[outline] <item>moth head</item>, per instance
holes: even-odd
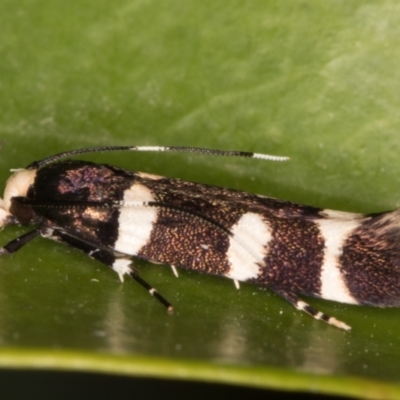
[[[0,227],[6,225],[11,218],[13,214],[12,199],[14,197],[26,197],[29,188],[34,182],[37,170],[33,169],[21,169],[13,173],[7,181],[4,193],[4,198],[0,200]]]

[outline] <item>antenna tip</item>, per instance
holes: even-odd
[[[258,153],[254,153],[253,156],[253,158],[264,159],[264,160],[277,161],[286,161],[290,159],[289,157],[285,156],[279,156],[264,154]]]

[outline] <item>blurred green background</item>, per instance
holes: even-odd
[[[271,1],[115,0],[52,1],[48,0],[0,1],[0,138],[4,141],[0,161],[0,180],[5,183],[11,168],[18,168],[62,150],[98,145],[177,145],[253,151],[291,156],[291,161],[284,164],[178,154],[117,154],[89,156],[85,158],[132,169],[245,190],[321,207],[360,212],[376,212],[399,207],[397,166],[399,150],[400,96],[400,2],[383,0],[354,2],[335,0]],[[310,299],[310,303],[353,326],[352,333],[344,333],[301,314],[272,293],[246,284],[237,292],[231,281],[183,271],[177,280],[168,268],[136,262],[144,277],[174,304],[176,312],[171,317],[133,281],[120,285],[117,275],[75,250],[39,238],[18,253],[0,260],[0,366],[6,368],[44,368],[212,382],[265,388],[375,398],[400,398],[398,311],[350,306]],[[24,227],[12,227],[1,231],[2,244],[26,231]],[[4,370],[1,379],[8,380]]]

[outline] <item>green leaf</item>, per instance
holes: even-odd
[[[264,152],[292,157],[286,164],[187,155],[151,154],[99,155],[86,158],[131,169],[245,190],[317,206],[359,212],[376,212],[399,207],[398,182],[400,79],[400,5],[394,1],[348,1],[312,0],[299,2],[285,1],[191,1],[87,0],[60,2],[46,0],[13,2],[5,0],[0,3],[1,38],[0,43],[0,136],[4,141],[0,163],[0,181],[5,182],[10,170],[63,150],[98,145],[182,145]],[[244,283],[238,292],[229,280],[182,271],[176,280],[169,268],[136,262],[144,277],[176,306],[172,317],[142,289],[129,280],[122,285],[115,274],[75,250],[39,238],[13,256],[0,258],[0,366],[11,368],[46,368],[93,371],[140,376],[186,379],[371,398],[400,398],[399,366],[400,352],[398,329],[399,310],[349,306],[320,300],[309,300],[314,306],[350,324],[354,329],[348,334],[302,315],[273,293]],[[22,226],[3,229],[0,242],[5,243],[26,231]]]

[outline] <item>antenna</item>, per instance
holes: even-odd
[[[108,152],[123,151],[154,152],[178,152],[195,153],[216,156],[221,156],[244,157],[275,161],[285,161],[289,159],[289,157],[270,155],[258,153],[239,151],[232,151],[218,150],[203,148],[192,147],[172,146],[167,147],[159,146],[98,146],[100,147],[95,147],[72,150],[70,151],[59,153],[39,161],[35,161],[27,166],[26,169],[38,169],[44,166],[61,160],[70,157],[83,154]]]

